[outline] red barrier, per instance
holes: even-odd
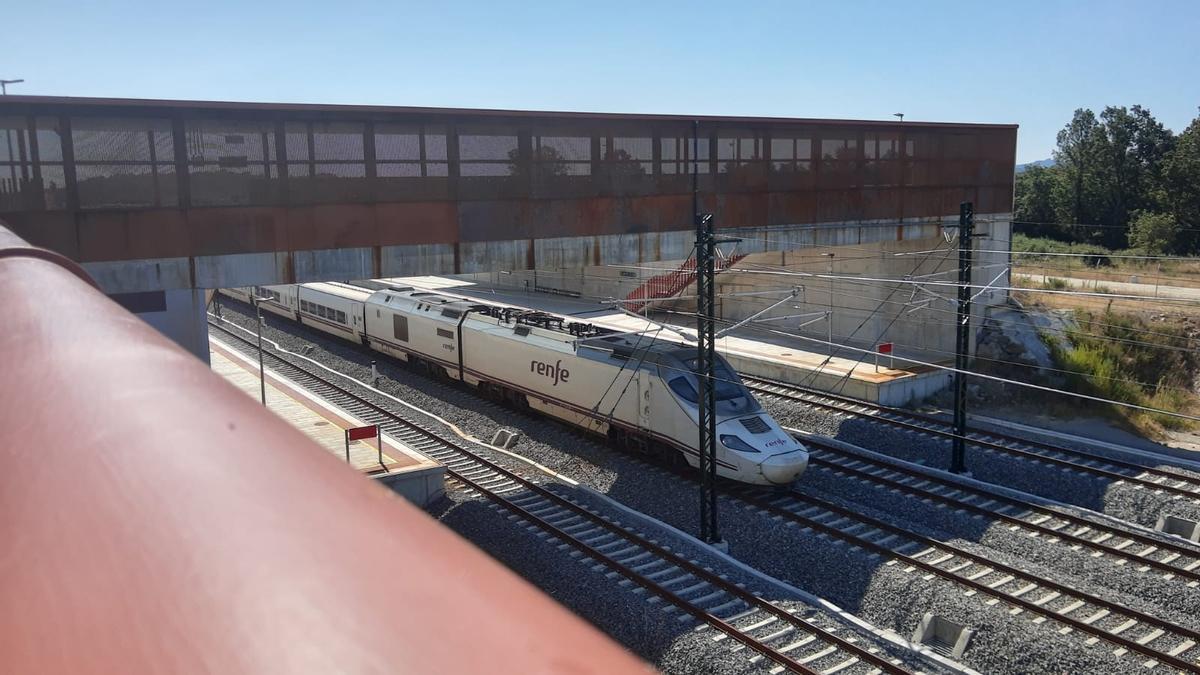
[[[509,672],[615,673],[646,669],[635,658],[418,510],[346,466],[209,371],[204,365],[91,287],[76,266],[54,254],[31,248],[0,226],[0,671],[7,673],[73,673],[202,672],[220,673]]]

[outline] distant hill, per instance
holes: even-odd
[[[1051,167],[1055,165],[1055,159],[1044,159],[1023,164],[1018,164],[1016,167],[1016,172],[1019,173],[1032,166],[1047,167]]]

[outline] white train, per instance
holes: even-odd
[[[225,294],[248,302],[252,293],[270,311],[474,387],[486,395],[566,421],[636,451],[698,467],[697,437],[698,407],[695,349],[645,335],[624,334],[553,314],[401,287],[370,289],[338,282],[221,290]],[[787,485],[807,468],[808,451],[766,413],[727,363],[717,357],[717,473],[723,477],[754,484]]]

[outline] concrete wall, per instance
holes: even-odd
[[[904,279],[957,284],[958,257],[957,240],[948,243],[935,225],[912,228],[903,239],[864,241],[855,245],[821,246],[749,255],[737,267],[784,271],[795,275],[726,272],[718,276],[717,293],[723,295],[775,291],[792,284],[801,288],[795,301],[786,303],[765,314],[763,318],[832,312],[832,325],[823,319],[799,329],[802,319],[790,319],[764,324],[822,340],[869,349],[882,342],[893,342],[904,355],[930,361],[952,361],[956,342],[954,327],[958,290],[949,286],[879,283],[868,279]],[[1006,254],[974,253],[973,285],[1009,286]],[[718,298],[719,316],[730,321],[743,320],[782,298],[778,295]],[[975,230],[989,235],[975,240],[975,249],[1008,250],[1011,216],[1002,214],[987,217]],[[982,326],[985,307],[1005,301],[1005,291],[983,291],[973,300],[972,323],[977,328]],[[852,279],[821,279],[803,275],[818,274]],[[813,351],[822,351],[822,344],[811,343]]]
[[[919,360],[953,361],[957,291],[949,286],[894,284],[866,281],[870,279],[912,279],[956,284],[958,263],[957,240],[947,242],[942,233],[956,230],[943,226],[957,223],[957,215],[942,220],[898,226],[894,223],[874,225],[853,224],[789,229],[767,229],[721,249],[748,256],[737,263],[736,269],[755,268],[787,274],[724,272],[718,276],[718,295],[772,292],[792,286],[803,287],[796,299],[766,313],[764,317],[828,313],[832,302],[833,342],[869,349],[882,342],[895,342],[897,351]],[[604,298],[624,299],[648,278],[678,268],[688,251],[680,245],[677,260],[636,262],[617,266],[581,266],[553,269],[477,272],[456,278],[527,290],[572,293],[601,302]],[[1009,248],[1011,214],[981,214],[976,217],[976,233],[988,235],[975,239],[976,250],[1005,251]],[[740,321],[784,297],[777,294],[718,298],[718,314],[723,320]],[[975,252],[973,284],[1008,287],[1007,254]],[[823,319],[800,329],[801,319],[759,324],[828,341],[830,324]],[[1005,302],[1005,291],[985,291],[974,299],[973,326],[980,327],[986,306]],[[655,308],[676,311],[695,311],[691,300],[655,303]],[[804,274],[831,274],[840,277],[860,277],[864,281],[818,279]],[[813,342],[805,348],[821,352],[824,346]],[[909,302],[929,298],[923,309]],[[695,291],[690,287],[682,292],[685,297]],[[855,352],[842,355],[857,359]]]
[[[461,244],[458,249],[442,244],[383,247],[378,260],[370,248],[347,248],[279,253],[260,253],[88,263],[83,265],[108,294],[166,291],[166,310],[145,315],[146,320],[202,358],[206,358],[203,289],[279,283],[423,275],[453,275],[513,287],[579,294],[585,297],[624,299],[650,277],[674,270],[691,252],[695,236],[691,232],[643,233],[636,234],[515,240]],[[956,281],[957,256],[941,236],[942,226],[957,223],[957,215],[904,222],[883,221],[739,228],[737,246],[725,245],[721,249],[748,256],[738,265],[778,268],[795,273],[828,273],[831,252],[834,275],[892,278],[940,273],[929,280]],[[953,331],[948,328],[950,300],[934,300],[928,309],[897,317],[906,309],[891,303],[874,312],[881,301],[906,302],[912,297],[912,287],[833,281],[833,338],[863,347],[885,340],[927,351],[931,359],[954,349]],[[798,300],[775,310],[774,315],[829,311],[830,283],[822,279],[727,272],[718,276],[720,294],[774,290],[794,284],[805,287]],[[1008,250],[1010,214],[979,215],[977,230],[991,235],[979,241],[978,248]],[[764,297],[720,300],[721,317],[736,321],[762,308],[772,300]],[[991,281],[1008,257],[1003,254],[980,254],[975,279],[980,285]],[[825,339],[829,328],[823,321],[803,329],[803,333]],[[951,298],[954,289],[929,286],[931,292]],[[1003,293],[981,295],[982,304],[1003,299]],[[930,255],[896,256],[936,248],[945,250]],[[780,325],[796,330],[794,322]]]

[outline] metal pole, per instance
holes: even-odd
[[[697,218],[697,356],[697,372],[700,383],[699,412],[699,449],[703,462],[702,487],[707,499],[704,512],[707,518],[702,528],[705,543],[715,543],[720,541],[717,523],[717,510],[715,486],[716,478],[716,410],[714,369],[715,365],[715,315],[714,270],[715,246],[712,214],[700,214]]]
[[[834,271],[834,259],[835,253],[831,252],[827,254],[829,258],[829,282],[830,286],[829,293],[829,308],[827,332],[828,336],[828,348],[832,356],[833,352],[833,328],[834,306],[834,281],[833,277]]]
[[[707,428],[708,409],[707,400],[704,394],[707,381],[704,365],[706,354],[704,347],[703,280],[702,258],[703,252],[704,227],[699,209],[698,178],[698,135],[699,123],[697,119],[693,124],[692,153],[692,202],[696,235],[694,272],[696,281],[697,301],[697,363],[696,370],[698,389],[698,443],[697,447],[699,458],[698,466],[700,474],[700,539],[706,542],[710,540],[709,523],[708,477]]]
[[[970,336],[971,293],[973,228],[973,203],[964,201],[960,206],[959,233],[959,276],[956,342],[956,371],[954,377],[954,428],[953,449],[950,467],[952,473],[961,473],[965,471],[966,405],[966,380],[965,371],[967,367]]]
[[[14,195],[19,192],[18,183],[16,176],[16,163],[13,157],[11,131],[7,126],[5,130],[7,149],[7,155],[6,159],[10,162],[10,173],[12,180],[11,188]],[[11,80],[0,79],[0,95],[7,95],[7,84],[23,83],[24,79],[9,79]]]
[[[257,312],[257,335],[258,351],[260,371],[260,379],[261,401],[263,406],[266,406],[265,391],[264,363],[263,361],[262,330],[264,322],[260,302],[256,300],[255,305]]]
[[[376,424],[377,436],[377,441],[378,461],[381,467],[386,468],[384,464],[382,452],[382,438],[381,425]]]
[[[19,192],[16,174],[16,162],[13,157],[11,130],[6,127],[5,131],[7,150],[6,158],[9,163],[12,189],[12,193],[15,194]]]

